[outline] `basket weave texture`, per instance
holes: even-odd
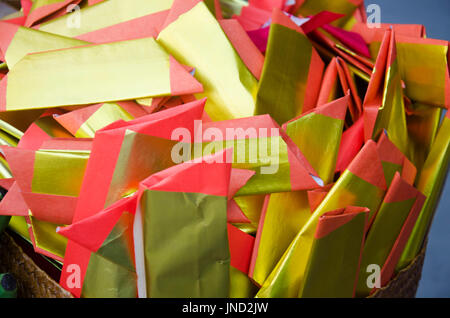
[[[9,272],[15,276],[18,282],[18,298],[74,298],[71,294],[65,290],[34,263],[32,259],[27,256],[8,234],[5,233],[0,236],[0,272]],[[425,248],[409,266],[400,272],[389,284],[372,295],[368,298],[414,298],[416,294],[421,276],[425,255]]]
[[[410,265],[398,273],[390,282],[386,287],[380,289],[375,293],[368,298],[414,298],[416,294],[421,277],[422,273],[423,266],[425,258],[425,247],[418,256],[414,260]]]
[[[8,272],[14,275],[17,281],[18,291],[18,298],[72,298],[71,294],[65,290],[34,263],[32,259],[25,254],[20,246],[17,245],[14,241],[7,233],[3,233],[0,237],[0,272]]]

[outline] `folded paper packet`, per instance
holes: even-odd
[[[429,153],[432,144],[435,139],[440,123],[443,111],[443,109],[439,107],[431,107],[433,106],[417,103],[413,103],[407,107],[407,123],[409,138],[411,149],[411,159],[419,171],[421,171],[424,163]]]
[[[197,158],[231,147],[235,149],[233,158],[228,158],[229,162],[233,162],[233,168],[248,169],[255,171],[256,173],[243,188],[238,191],[237,196],[243,196],[310,189],[320,187],[323,183],[301,152],[292,141],[280,128],[269,115],[262,115],[253,117],[217,122],[205,123],[195,129],[194,145],[183,152],[187,155],[190,151],[193,157]],[[192,136],[180,130],[180,135],[185,143],[189,142]]]
[[[319,218],[311,249],[309,260],[305,272],[304,283],[300,286],[299,297],[306,298],[314,298],[319,297],[332,298],[353,297],[355,293],[355,287],[360,267],[361,253],[364,245],[366,232],[368,224],[369,209],[360,207],[347,207],[347,208],[325,213]]]
[[[44,108],[74,105],[80,105],[165,95],[178,95],[202,91],[202,85],[198,82],[151,37],[134,40],[97,45],[93,45],[28,55],[20,60],[0,83],[0,90],[3,94],[0,103],[0,108],[4,110],[14,110],[35,108]],[[29,88],[25,94],[22,90],[23,84]],[[66,68],[72,64],[72,71]],[[117,60],[123,61],[118,65]],[[79,91],[85,92],[80,96]],[[64,68],[65,72],[59,72]]]
[[[401,176],[408,184],[413,185],[415,182],[417,174],[417,169],[411,162],[395,145],[389,138],[386,132],[383,132],[380,137],[377,143],[378,150],[382,164],[385,178],[388,188],[394,178],[395,175],[398,171],[401,175]]]
[[[84,35],[122,23],[165,11],[171,8],[173,0],[158,1],[134,0],[133,5],[130,5],[120,0],[107,0],[91,6],[85,7],[80,10],[76,10],[63,16],[41,24],[37,27],[39,30],[64,36],[74,38]]]
[[[332,59],[325,72],[322,81],[321,87],[318,98],[317,105],[318,106],[331,102],[339,97],[344,96],[350,93],[350,97],[348,101],[349,105],[349,111],[353,122],[356,122],[360,117],[362,113],[362,102],[359,96],[354,77],[345,61],[338,57]]]
[[[150,297],[159,297],[160,289],[164,289],[175,281],[172,275],[166,275],[162,273],[172,270],[176,262],[165,262],[163,257],[154,256],[164,254],[173,256],[173,250],[186,244],[198,245],[201,241],[196,240],[191,236],[191,232],[177,231],[174,226],[172,235],[164,234],[158,241],[158,246],[152,245],[139,252],[143,245],[133,243],[142,241],[144,237],[162,235],[160,221],[172,219],[168,213],[159,213],[154,210],[157,206],[155,196],[166,195],[178,197],[188,196],[201,198],[196,207],[192,205],[193,201],[181,199],[187,207],[180,209],[180,205],[172,205],[174,213],[178,214],[176,219],[188,220],[194,227],[208,219],[208,227],[202,226],[205,231],[214,223],[223,230],[215,236],[216,241],[208,240],[199,245],[205,247],[220,244],[227,244],[227,239],[223,237],[225,224],[224,219],[224,195],[226,178],[219,186],[223,186],[221,196],[196,193],[178,193],[189,184],[176,184],[186,173],[195,175],[194,179],[198,181],[199,169],[204,170],[199,163],[186,163],[151,176],[141,183],[141,191],[130,197],[122,199],[100,213],[67,227],[59,229],[58,233],[80,244],[93,252],[83,282],[82,297],[109,297],[134,298],[138,296],[138,278],[136,272],[136,262],[151,262],[150,268],[159,268],[159,272],[151,271],[153,277],[149,281],[150,286],[159,286],[151,291]],[[243,296],[252,296],[252,283],[244,280],[246,268],[254,238],[228,224],[227,233],[231,262],[229,283],[230,297]],[[184,292],[192,291],[189,297],[194,297],[198,286],[194,279],[199,276],[195,269],[196,257],[190,257],[193,267],[192,278],[194,282],[192,286],[183,285]],[[221,175],[225,170],[219,168],[225,164],[208,164],[208,168]],[[186,258],[175,252],[181,263],[178,265],[187,266]],[[145,279],[140,276],[140,282],[144,284],[140,296],[146,295]],[[167,239],[164,250],[160,250],[159,244]],[[208,267],[203,256],[200,268]],[[188,233],[187,237],[176,239],[182,233]],[[143,220],[134,218],[136,210]],[[217,214],[217,209],[220,205],[223,214]],[[206,179],[203,187],[211,188]],[[231,178],[229,172],[221,177]],[[200,247],[192,247],[187,250],[198,250]],[[163,191],[166,187],[170,188],[169,192]],[[183,227],[186,222],[178,221]],[[220,271],[227,276],[227,270]],[[205,171],[209,177],[211,170]],[[185,211],[192,211],[186,216]],[[146,241],[146,245],[154,240]],[[165,212],[168,205],[164,204]],[[148,188],[153,182],[157,183]],[[148,202],[150,195],[153,199]],[[163,183],[160,190],[159,183]],[[159,190],[152,190],[155,186]],[[220,266],[227,266],[226,262]]]
[[[13,160],[27,160],[31,163],[27,166],[32,170],[18,169],[15,164],[11,165],[13,174],[17,171],[20,171],[4,199],[0,202],[0,214],[15,216],[13,222],[14,228],[22,236],[30,240],[36,252],[62,262],[64,257],[67,240],[54,232],[58,225],[71,224],[78,197],[78,188],[84,172],[86,162],[89,155],[90,142],[82,139],[55,139],[44,141],[39,150],[30,150],[19,147],[5,150],[6,155]],[[55,192],[54,190],[76,191],[72,193],[65,193]],[[56,190],[52,184],[64,184]],[[47,175],[48,169],[52,170],[51,174]],[[22,224],[27,224],[25,232]],[[23,161],[17,163],[22,167]],[[31,182],[31,190],[28,189]]]
[[[393,275],[395,268],[403,249],[425,201],[426,197],[401,178],[399,173],[397,172],[387,192],[382,204],[368,233],[363,249],[361,261],[361,269],[356,290],[357,297],[367,297],[373,288],[367,283],[370,279],[369,275],[372,274],[371,266],[379,266],[380,270],[379,287],[383,287],[389,282]]]
[[[77,47],[90,44],[90,42],[82,41],[32,29],[6,23],[0,21],[0,26],[3,32],[0,38],[0,45],[1,51],[5,52],[3,59],[6,60],[9,68],[13,68],[15,64],[28,54],[46,51],[66,48]],[[144,31],[148,28],[155,29],[147,24],[159,21],[161,25],[167,16],[168,10],[163,14],[158,13],[158,19],[152,16],[145,16],[132,25],[131,24],[134,20],[127,22],[127,26],[120,25],[120,26],[98,30],[85,39],[95,43],[100,43],[150,37],[157,36],[156,32],[147,33],[143,32],[126,33],[122,32],[124,27],[129,27],[133,30],[140,30],[140,28],[134,24],[144,24]],[[149,112],[157,107],[162,106],[158,103],[167,103],[166,99],[171,97],[150,98],[141,98],[136,100],[140,105],[149,106]],[[134,116],[136,112],[140,113],[139,110],[134,110],[135,107],[131,106],[127,108],[132,111]],[[190,73],[193,69],[182,66]],[[128,100],[126,104],[132,104]]]
[[[297,191],[295,192],[275,193],[267,196],[260,218],[252,260],[250,277],[261,286],[292,241],[311,216],[309,196],[307,191]],[[348,98],[344,98],[314,109],[298,118],[294,119],[283,126],[287,134],[303,153],[308,161],[312,163],[313,167],[325,184],[330,183],[334,177],[336,158],[340,143],[340,138],[343,128]],[[326,152],[329,156],[322,156]]]
[[[138,288],[139,296],[156,298],[167,297],[195,297],[227,297],[229,286],[229,269],[230,257],[227,239],[226,206],[231,164],[209,164],[207,160],[216,160],[214,156],[199,164],[186,163],[152,176],[141,184],[140,197],[135,223],[136,230],[135,239],[137,260]],[[215,157],[224,156],[226,152],[220,152]],[[205,239],[198,240],[198,236]]]
[[[275,10],[272,16],[266,57],[258,89],[255,114],[269,114],[280,124],[300,115],[316,106],[324,64],[319,55],[301,29],[287,16],[281,10]]]
[[[396,41],[398,54],[399,68],[401,76],[405,83],[405,94],[414,101],[446,108],[450,107],[450,77],[448,51],[449,53],[449,42],[445,41],[432,39],[412,38],[405,36],[398,36]],[[423,76],[424,73],[428,75],[424,80]]]
[[[284,124],[283,127],[287,134],[297,146],[325,184],[331,183],[334,178],[337,157],[341,141],[345,118],[350,98],[347,96],[317,107],[297,118],[295,118]]]
[[[97,213],[110,206],[122,198],[130,195],[138,190],[139,183],[150,175],[174,165],[171,155],[172,149],[177,143],[176,139],[172,139],[172,132],[177,128],[182,127],[193,133],[194,129],[194,120],[201,120],[205,100],[200,100],[182,106],[141,117],[128,122],[118,121],[97,132],[93,141],[92,150],[81,189],[79,203],[76,208],[73,222],[78,222]],[[81,296],[81,288],[74,285],[67,284],[67,279],[72,274],[69,264],[79,264],[81,271],[81,278],[83,279],[90,257],[91,252],[75,242],[69,240],[65,256],[65,261],[60,282],[63,287],[69,290],[75,295]]]
[[[36,252],[57,260],[62,261],[64,257],[65,249],[67,242],[64,238],[56,234],[55,230],[62,218],[69,218],[74,211],[70,209],[72,197],[68,197],[66,203],[64,197],[60,197],[62,209],[57,211],[47,209],[47,205],[53,196],[38,195],[43,197],[41,201],[32,200],[32,206],[38,205],[38,213],[39,211],[43,214],[36,219],[27,203],[17,182],[14,181],[8,189],[7,194],[0,203],[0,213],[13,216],[11,220],[10,226],[13,230],[32,244]],[[37,151],[41,148],[61,148],[61,143],[55,146],[55,141],[58,142],[59,138],[71,138],[71,135],[52,118],[53,113],[60,113],[59,111],[45,112],[40,118],[30,125],[21,138],[17,148],[32,152]],[[42,219],[50,220],[50,222],[44,221]],[[49,212],[54,211],[53,215]]]
[[[203,84],[204,90],[202,94],[196,94],[197,97],[207,97],[206,112],[212,120],[223,120],[253,116],[255,108],[255,97],[257,86],[257,80],[245,65],[239,55],[235,50],[217,21],[202,1],[198,0],[175,0],[167,19],[158,37],[158,41],[181,63],[195,67],[195,77]]]
[[[386,190],[386,182],[384,176],[381,160],[377,148],[376,143],[370,140],[367,143],[345,172],[340,177],[324,199],[314,212],[308,221],[298,233],[258,292],[257,297],[297,297],[302,285],[305,283],[305,272],[309,258],[313,241],[314,234],[320,217],[325,213],[350,206],[360,206],[367,207],[370,211],[369,219],[374,215],[381,203]],[[366,168],[370,162],[370,169]]]
[[[135,266],[135,260],[133,236],[133,230],[134,217],[137,201],[137,196],[127,198],[123,198],[106,209],[91,217],[74,224],[71,226],[57,229],[59,234],[79,244],[92,252],[82,284],[82,296],[88,298],[137,298],[137,276]]]
[[[0,130],[8,135],[8,140],[4,140],[6,146],[17,147],[33,150],[38,150],[41,145],[47,140],[54,138],[52,137],[70,138],[71,136],[66,131],[50,118],[52,112],[47,112],[29,126],[25,133],[13,127],[7,122],[0,120]],[[0,179],[0,186],[9,191],[14,186],[15,182],[8,164],[4,156],[5,156],[3,152],[0,157],[2,179]]]
[[[150,13],[141,17],[134,18],[114,25],[108,26],[75,36],[74,38],[93,43],[104,43],[127,40],[150,37],[157,37],[161,27],[165,20],[169,11],[170,10],[159,11]],[[84,11],[80,11],[81,15]]]
[[[297,234],[310,218],[311,214],[307,191],[293,191],[291,192],[274,193],[266,196],[260,217],[250,266],[249,277],[257,284],[261,286],[275,267]]]
[[[61,36],[29,28],[0,21],[0,27],[2,31],[0,37],[0,46],[2,58],[6,63],[9,69],[11,69],[23,58],[28,54],[37,52],[41,52],[87,45],[88,42]]]
[[[90,152],[91,141],[78,139],[63,139],[54,144],[47,143],[38,150],[30,150],[17,147],[6,147],[2,149],[10,165],[12,173],[22,196],[35,218],[44,221],[60,224],[71,224],[73,217]]]
[[[152,14],[116,25],[95,31],[73,38],[12,24],[4,22],[0,22],[2,33],[0,37],[0,47],[3,53],[3,58],[10,69],[22,58],[27,54],[52,50],[86,45],[90,43],[105,43],[136,39],[141,38],[156,37],[159,29],[167,17],[168,9],[154,14]]]
[[[101,129],[118,120],[122,120],[129,121],[142,116],[148,115],[147,111],[141,106],[131,101],[124,101],[126,102],[109,103],[105,103],[89,106],[60,115],[54,115],[55,120],[75,137],[80,138],[94,138],[96,131]]]
[[[383,38],[384,30],[391,28],[396,32],[396,40],[398,65],[402,79],[405,83],[405,94],[412,100],[425,104],[448,108],[450,100],[450,85],[448,65],[448,41],[425,38],[425,28],[421,25],[395,25],[382,24],[380,28],[375,28],[362,24],[356,24],[355,28],[365,39],[369,45],[373,56],[377,56]],[[422,74],[427,74],[426,79]]]
[[[175,139],[171,140],[173,130],[180,127],[188,127],[193,130],[193,121],[201,118],[205,101],[200,100],[179,107],[153,114],[147,115],[131,121],[118,121],[98,131],[95,137],[92,152],[93,157],[88,168],[89,172],[85,179],[90,181],[86,183],[86,187],[99,188],[94,194],[90,191],[86,191],[86,195],[91,196],[103,193],[96,204],[102,203],[97,207],[102,208],[104,204],[109,205],[119,198],[127,195],[137,190],[140,181],[156,169],[173,165],[171,154],[172,148],[178,143]],[[96,169],[101,167],[106,177],[100,180],[96,176]],[[109,164],[105,166],[105,158]],[[107,149],[107,154],[102,153]]]
[[[421,211],[396,268],[397,272],[406,267],[419,253],[430,227],[435,211],[446,177],[449,158],[449,128],[450,118],[448,112],[443,120],[436,137],[432,145],[428,156],[417,181],[417,189],[423,193],[427,198]]]
[[[406,122],[405,108],[403,96],[403,92],[400,74],[398,66],[395,36],[393,30],[387,30],[383,39],[382,46],[378,55],[374,71],[371,77],[363,105],[364,111],[364,127],[365,139],[377,139],[382,130],[385,129],[390,139],[406,156],[410,157],[409,140]]]
[[[76,36],[76,38],[71,38],[38,30],[23,27],[3,22],[0,25],[2,29],[3,33],[0,39],[0,43],[7,59],[9,68],[12,68],[15,63],[28,53],[40,52],[55,49],[79,46],[91,43],[105,43],[157,36],[167,17],[169,10],[164,10],[159,12],[153,13],[134,19],[123,22]],[[256,78],[260,78],[264,58],[236,20],[219,20],[220,25],[244,62]]]

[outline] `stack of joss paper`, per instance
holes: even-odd
[[[78,297],[367,297],[386,285],[400,271],[409,265],[422,250],[445,181],[450,151],[450,117],[445,110],[450,106],[449,41],[429,39],[422,25],[369,25],[363,0],[249,0],[102,0],[22,0],[22,11],[0,21],[0,137],[0,186],[8,191],[0,204],[0,216],[12,216],[9,226],[61,270],[60,285]]]

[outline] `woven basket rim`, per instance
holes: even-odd
[[[54,280],[31,259],[7,232],[5,232],[0,235],[0,248],[8,253],[0,253],[0,265],[5,269],[16,277],[18,285],[18,297],[27,298],[73,298],[72,294],[66,290]]]
[[[396,274],[389,282],[386,286],[379,289],[367,298],[411,298],[415,297],[419,284],[421,278],[424,261],[426,253],[426,242],[423,248],[419,254],[412,260],[410,264]],[[408,291],[408,295],[403,295],[400,291],[394,292],[399,289],[398,287],[406,288],[408,287],[412,288]]]
[[[14,261],[21,263],[33,272],[33,276],[37,278],[38,282],[33,283],[40,286],[29,286],[31,290],[22,294],[33,297],[50,298],[73,298],[75,297],[54,280],[31,259],[14,240],[9,234],[5,232],[0,237],[0,242],[6,241],[6,245],[10,248],[16,249],[15,256],[23,259]],[[421,252],[407,267],[402,270],[384,287],[379,289],[367,298],[402,298],[415,297],[419,281],[420,281],[421,273],[426,251],[426,244]],[[44,288],[46,294],[38,294]],[[19,276],[19,280],[24,278]],[[12,274],[18,275],[17,272]]]

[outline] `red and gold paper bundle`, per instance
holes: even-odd
[[[433,218],[433,217],[440,195],[439,191],[441,191],[446,178],[449,158],[449,114],[447,113],[443,120],[436,137],[434,141],[417,182],[417,189],[421,191],[427,198],[412,231],[405,248],[398,263],[397,268],[399,270],[407,266],[419,251],[422,247]]]
[[[91,104],[169,95],[179,95],[193,93],[202,91],[202,85],[196,80],[152,38],[143,38],[134,40],[123,41],[97,45],[90,45],[27,55],[17,63],[13,67],[5,78],[0,82],[0,90],[2,94],[0,106],[4,111]],[[57,90],[61,94],[42,94],[42,92]],[[21,84],[28,87],[27,94],[22,94]],[[73,69],[59,72],[70,64]],[[91,65],[103,65],[102,70]],[[80,91],[86,92],[82,96],[76,93]],[[122,61],[118,66],[117,60]],[[151,92],[147,87],[152,87]]]
[[[255,171],[255,176],[251,178],[247,184],[237,192],[236,196],[242,196],[311,189],[323,186],[323,182],[300,150],[268,114],[253,117],[224,121],[206,123],[196,128],[192,153],[193,157],[198,157],[210,154],[223,149],[232,147],[235,151],[232,157],[227,159],[233,163],[233,168],[247,169]]]
[[[369,141],[347,169],[333,186],[305,224],[300,229],[258,292],[259,297],[297,297],[307,277],[305,276],[307,264],[311,254],[311,248],[314,241],[314,236],[320,217],[328,212],[353,206],[364,207],[370,210],[369,219],[374,216],[380,205],[386,191],[386,185],[381,160],[375,142]],[[371,162],[371,170],[366,169],[365,162]]]
[[[173,0],[161,1],[157,1],[135,0],[135,5],[130,6],[119,0],[105,1],[93,0],[92,6],[83,7],[76,10],[69,10],[66,15],[39,24],[36,28],[42,31],[56,34],[72,38],[78,38],[88,41],[95,39],[101,40],[102,36],[106,36],[105,40],[123,40],[128,39],[138,32],[145,36],[155,28],[158,30],[167,15],[168,11],[172,7]],[[143,27],[150,26],[149,30],[143,30]],[[79,20],[82,15],[83,23]]]
[[[0,202],[0,216],[12,216],[8,228],[60,272],[60,285],[76,297],[139,298],[368,297],[387,284],[403,269],[412,263],[424,246],[446,177],[449,160],[450,88],[448,41],[428,39],[423,25],[382,24],[377,29],[367,24],[364,0],[248,0],[91,0],[23,0],[20,14],[0,20],[0,186],[7,192]],[[371,273],[374,266],[380,269],[377,278]]]
[[[203,157],[201,162],[192,161],[166,169],[147,178],[140,183],[138,192],[129,197],[121,199],[103,211],[70,226],[59,229],[59,233],[88,249],[92,252],[83,281],[82,297],[150,297],[154,298],[181,297],[228,297],[235,288],[229,277],[246,274],[254,238],[227,223],[227,200],[231,178],[231,164],[226,164],[223,159],[230,149],[212,156]],[[92,237],[85,234],[95,229]],[[214,226],[215,231],[210,231],[210,226]],[[168,223],[172,224],[169,231],[167,227]]]
[[[265,61],[258,89],[256,105],[256,114],[270,114],[274,120],[281,124],[315,107],[319,90],[324,65],[319,55],[301,29],[290,18],[280,11],[275,10],[272,19]]]
[[[425,196],[401,178],[399,173],[397,172],[369,231],[363,249],[361,259],[361,268],[366,269],[371,265],[378,265],[381,269],[381,274],[379,278],[380,287],[384,287],[392,277],[401,252],[404,248],[407,240],[411,233],[412,227],[416,222],[419,213],[425,201]],[[361,272],[358,279],[358,284],[356,290],[358,296],[368,296],[371,290],[367,283],[368,276],[365,272]]]
[[[261,286],[295,236],[311,217],[309,190],[277,193],[268,195],[259,220],[259,226],[256,237],[256,241],[250,270],[252,279]],[[337,154],[340,143],[340,138],[343,128],[344,118],[347,108],[347,99],[343,98],[334,102],[315,109],[288,123],[283,126],[289,136],[300,149],[304,149],[306,158],[313,164],[315,170],[326,185],[333,181]],[[327,156],[323,156],[324,151],[330,154]],[[329,134],[323,135],[326,130]]]
[[[172,149],[177,142],[171,139],[173,129],[181,127],[193,130],[193,121],[202,117],[204,101],[197,101],[190,104],[149,115],[128,122],[122,121],[117,121],[97,132],[92,147],[91,156],[87,166],[80,194],[81,200],[75,211],[74,223],[89,217],[110,206],[122,198],[131,195],[138,190],[140,182],[152,174],[174,165],[171,156]],[[82,246],[70,240],[67,248],[61,281],[65,282],[64,278],[71,275],[66,269],[72,264],[77,264],[84,274],[89,262],[91,252]],[[81,296],[81,290],[79,286],[71,291]]]
[[[255,108],[255,97],[257,86],[257,80],[246,66],[217,21],[202,0],[175,0],[173,5],[157,39],[178,61],[195,68],[195,76],[203,85],[204,91],[196,96],[207,97],[206,112],[212,120],[225,120],[253,116]]]
[[[302,285],[299,292],[299,297],[349,297],[353,297],[355,292],[355,281],[359,275],[360,257],[361,251],[364,245],[364,240],[368,223],[368,216],[369,212],[368,208],[348,207],[347,208],[325,213],[319,219],[311,250],[311,255],[305,272],[305,281]],[[342,258],[345,258],[345,262],[339,262]]]

